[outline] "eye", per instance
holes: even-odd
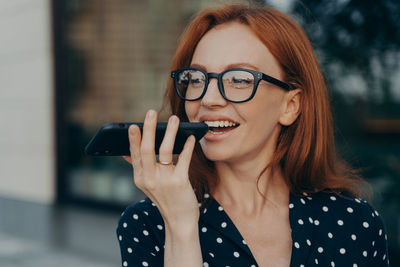
[[[249,72],[241,70],[233,70],[226,72],[223,76],[223,80],[224,86],[225,88],[240,89],[245,89],[252,88],[254,83],[254,79],[253,75]]]
[[[193,87],[201,87],[203,86],[205,81],[205,77],[203,73],[199,71],[190,71],[192,72],[188,73],[189,85],[191,85]]]
[[[253,80],[249,79],[249,78],[233,77],[232,78],[232,82],[236,84],[238,84],[249,85],[253,83]]]

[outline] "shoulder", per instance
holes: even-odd
[[[293,215],[292,217],[301,219],[303,221],[308,221],[315,226],[318,226],[322,231],[331,230],[337,230],[338,233],[347,234],[355,232],[362,233],[364,237],[371,238],[376,236],[381,237],[384,232],[384,224],[380,215],[370,203],[363,199],[357,198],[348,194],[339,194],[323,192],[311,194],[305,194],[301,196],[291,196],[290,205]]]
[[[339,226],[344,226],[347,230],[347,226],[357,227],[367,229],[381,229],[383,226],[383,222],[381,216],[372,205],[365,200],[348,194],[338,194],[327,192],[319,192],[312,194],[305,194],[302,196],[296,196],[292,197],[292,201],[300,210],[305,209],[317,219],[318,219],[317,223],[325,222],[327,225],[331,224]]]
[[[386,266],[387,262],[387,238],[383,221],[380,215],[371,204],[365,200],[346,194],[338,194],[327,192],[319,192],[319,193],[299,195],[291,195],[289,207],[291,211],[290,218],[293,233],[297,243],[297,247],[306,247],[312,244],[317,244],[318,248],[316,255],[322,251],[327,254],[345,261],[345,257],[359,257],[360,262],[365,262],[373,266]]]

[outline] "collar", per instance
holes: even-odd
[[[300,266],[300,264],[305,262],[311,252],[311,247],[313,232],[320,222],[312,217],[312,207],[310,206],[312,197],[305,193],[301,196],[290,193],[289,196],[289,219],[291,231],[292,243],[292,249],[291,262],[290,266]],[[249,248],[245,242],[242,236],[223,208],[214,198],[210,197],[208,201],[205,203],[200,215],[200,221],[216,230],[226,238],[230,240],[244,251],[250,256],[254,258]],[[226,223],[226,227],[221,227],[221,222]],[[300,243],[300,240],[307,240],[306,243]]]

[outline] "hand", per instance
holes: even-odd
[[[167,227],[180,228],[198,223],[199,215],[198,202],[190,182],[188,172],[191,159],[195,143],[195,136],[190,136],[186,142],[184,148],[179,157],[176,165],[172,164],[166,165],[157,163],[154,148],[155,144],[155,132],[157,120],[157,113],[152,110],[147,112],[143,127],[143,139],[141,136],[140,129],[135,125],[130,126],[129,131],[129,139],[131,156],[124,156],[124,159],[131,163],[133,167],[134,177],[134,181],[137,187],[143,191],[157,206],[162,216]],[[179,118],[176,116],[171,116],[169,120],[166,132],[159,151],[159,158],[160,162],[173,162],[172,153],[176,135],[179,125]]]

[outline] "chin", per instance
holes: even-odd
[[[237,156],[236,153],[233,152],[233,149],[219,149],[215,146],[203,146],[202,144],[202,149],[204,154],[207,159],[214,162],[221,161],[227,161],[225,162],[231,161]]]

